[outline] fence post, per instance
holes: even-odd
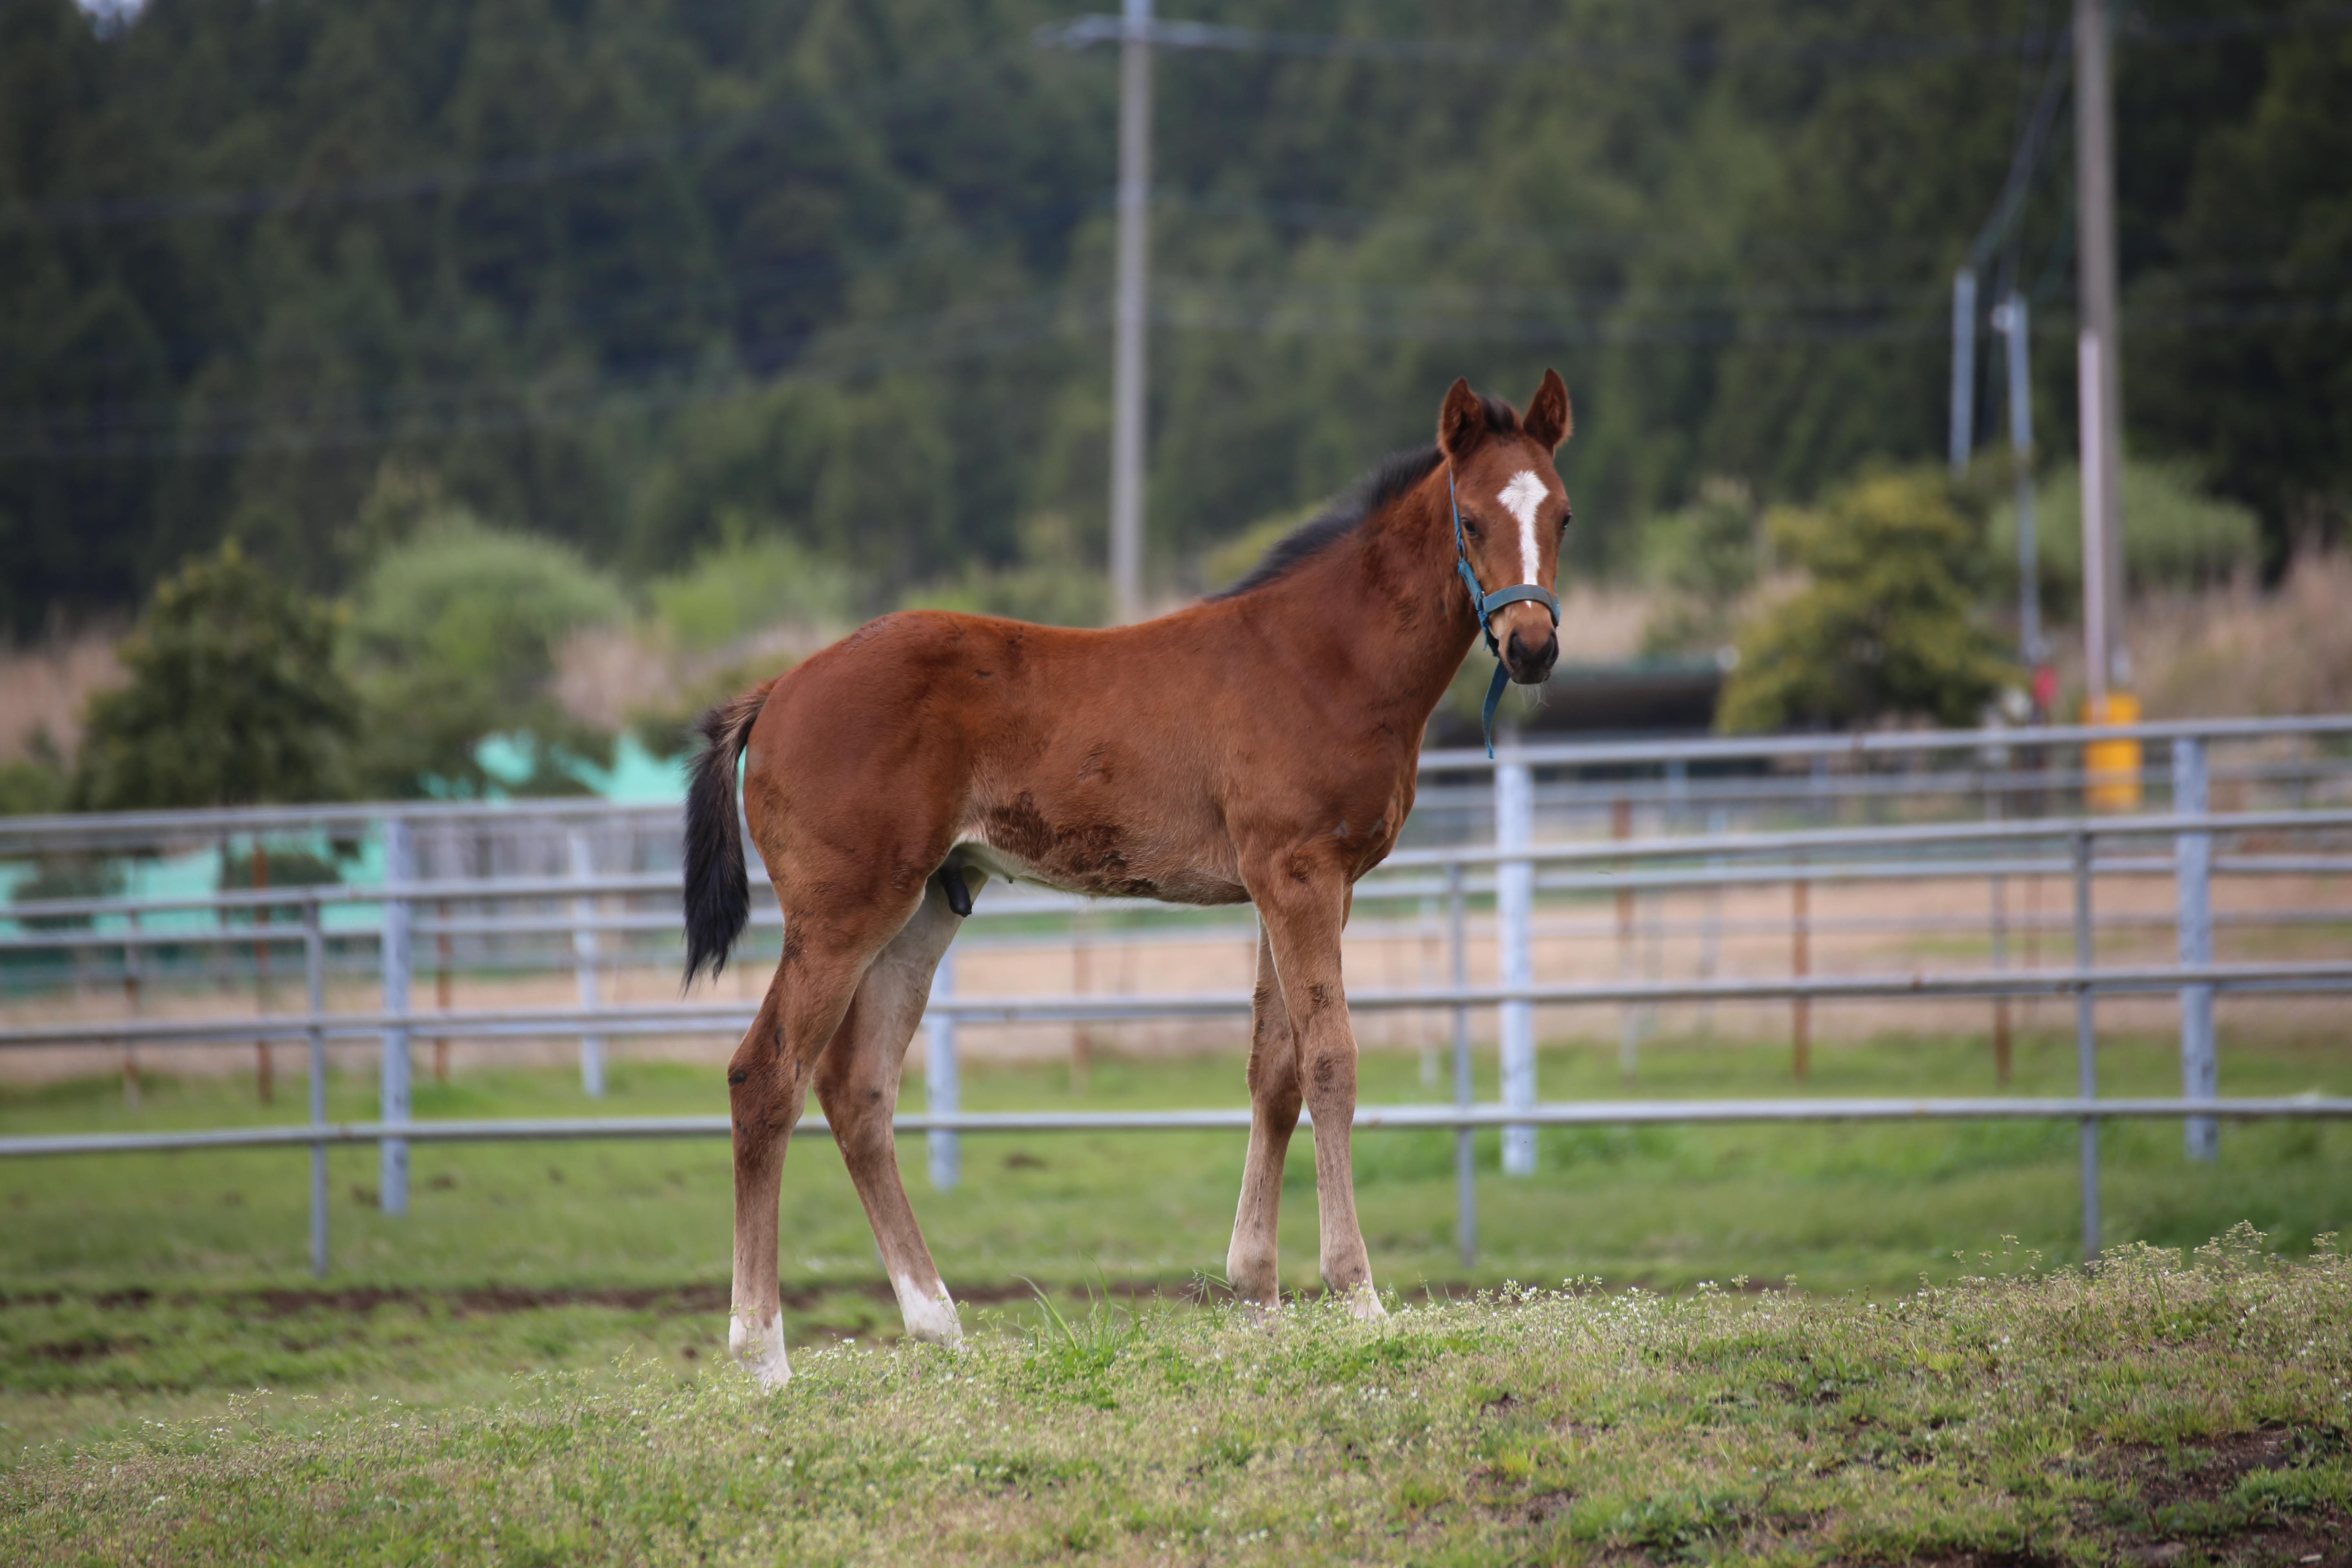
[[[1416,934],[1418,938],[1420,982],[1423,989],[1435,990],[1437,984],[1435,953],[1441,941],[1434,927],[1435,900],[1424,896],[1417,900]],[[1440,1083],[1439,1053],[1432,1031],[1435,1016],[1424,1016],[1419,1020],[1419,1085],[1424,1092],[1433,1091]]]
[[[601,1006],[598,962],[599,943],[593,923],[596,902],[592,896],[582,895],[572,900],[573,928],[572,934],[577,1000],[583,1012],[593,1013]],[[588,1098],[602,1098],[605,1090],[604,1036],[585,1032],[579,1038],[579,1068],[583,1090]],[[592,842],[586,829],[575,827],[568,833],[569,868],[573,881],[592,882],[594,873]]]
[[[1636,975],[1634,921],[1635,894],[1631,885],[1620,885],[1614,894],[1615,927],[1618,978],[1630,983]],[[1631,1083],[1637,1076],[1642,1023],[1636,1005],[1629,1002],[1620,1005],[1619,1066],[1622,1079]],[[1612,835],[1614,839],[1628,839],[1633,835],[1632,801],[1622,795],[1612,802]],[[1618,861],[1620,872],[1631,872],[1631,861]]]
[[[1500,984],[1507,988],[1533,984],[1531,941],[1533,865],[1526,859],[1512,859],[1496,865],[1496,914]],[[1532,1106],[1537,1099],[1533,1005],[1525,1001],[1501,1003],[1499,1037],[1503,1104],[1513,1109]],[[1528,765],[1507,752],[1496,767],[1495,801],[1497,847],[1507,852],[1527,850],[1532,839],[1532,773]],[[1501,1167],[1508,1174],[1531,1174],[1535,1168],[1535,1137],[1532,1126],[1513,1125],[1504,1128]]]
[[[1804,855],[1797,855],[1791,879],[1791,969],[1793,976],[1801,981],[1810,975],[1810,874]],[[1792,1000],[1792,1077],[1798,1082],[1807,1081],[1810,1075],[1810,999],[1801,994]]]
[[[2208,831],[2186,831],[2176,838],[2177,931],[2179,962],[2184,965],[2208,965],[2213,962],[2213,927],[2210,896],[2211,836]],[[2185,985],[2179,994],[2182,1093],[2189,1100],[2211,1100],[2218,1095],[2218,1065],[2214,1027],[2214,991],[2210,984]],[[2203,816],[2210,811],[2207,758],[2202,739],[2183,736],[2173,745],[2173,795],[2175,814]],[[2218,1121],[2213,1117],[2190,1117],[2184,1121],[2185,1152],[2191,1160],[2212,1163],[2218,1156]]]
[[[382,1012],[403,1018],[410,1009],[410,942],[411,907],[403,891],[411,879],[412,849],[409,824],[393,816],[383,824],[384,893],[381,942]],[[404,1022],[388,1026],[383,1033],[380,1062],[379,1120],[391,1126],[410,1121],[410,1031]],[[400,1216],[407,1212],[409,1151],[405,1139],[385,1138],[380,1145],[379,1201],[383,1213]]]
[[[2005,1089],[2011,1083],[2013,1064],[2011,999],[2005,994],[1995,997],[1992,1040],[1997,1085]],[[1998,973],[2008,968],[2008,925],[2005,876],[1998,871],[1990,879],[1991,967]],[[1986,809],[1988,820],[1998,821],[2003,817],[2003,803],[1999,794],[1987,790]],[[1996,842],[1990,850],[1997,858],[2008,853],[2006,844]]]
[[[446,1014],[452,1007],[452,942],[446,927],[449,917],[449,900],[442,900],[436,903],[436,918],[440,929],[436,935],[436,1006],[437,1011]],[[445,1033],[435,1037],[432,1058],[432,1074],[436,1084],[446,1083],[448,1073],[449,1040]],[[444,858],[445,866],[453,858]]]
[[[1095,906],[1090,898],[1073,912],[1070,924],[1073,968],[1073,992],[1080,996],[1092,994],[1091,942]],[[1090,1081],[1092,1036],[1088,1023],[1081,1019],[1073,1021],[1070,1041],[1069,1073],[1071,1093],[1077,1095],[1085,1093]]]
[[[322,1018],[324,1009],[323,941],[320,902],[315,896],[306,899],[303,909],[307,1009],[309,1016],[307,1030],[310,1124],[322,1132],[327,1121],[326,1062]],[[329,1182],[327,1144],[322,1140],[310,1144],[310,1259],[312,1275],[323,1279],[329,1268]]]
[[[2094,965],[2092,904],[2092,841],[2088,832],[2078,827],[2072,839],[2074,893],[2074,964],[2076,972],[2077,1097],[2088,1101],[2095,1097],[2095,997],[2087,977]],[[2100,1255],[2101,1219],[2099,1183],[2098,1129],[2096,1118],[2086,1114],[2080,1120],[2080,1178],[2084,1262],[2095,1262]]]
[[[1476,1248],[1474,1130],[1466,1124],[1456,1128],[1455,1169],[1457,1190],[1457,1242],[1464,1268],[1475,1266]],[[1456,861],[1446,868],[1451,956],[1451,981],[1457,996],[1468,987],[1463,865]],[[1457,1003],[1453,1011],[1453,1058],[1454,1101],[1457,1110],[1466,1112],[1474,1103],[1469,1008]]]
[[[142,1015],[144,950],[141,941],[141,914],[135,908],[128,912],[128,926],[131,934],[124,946],[124,990],[130,1016],[134,1020]],[[124,1041],[121,1068],[125,1109],[135,1112],[140,1109],[142,1094],[141,1072],[136,1037],[128,1037]]]
[[[1724,887],[1719,879],[1727,863],[1722,856],[1710,856],[1705,864],[1711,877],[1706,890],[1705,913],[1698,965],[1698,979],[1710,983],[1717,977],[1723,921]],[[1709,810],[1706,831],[1709,837],[1721,837],[1728,832],[1728,809],[1718,805]],[[1712,1034],[1715,1003],[1709,999],[1699,1002],[1696,1017],[1700,1033]]]
[[[266,931],[274,912],[274,907],[257,903],[252,910],[257,937],[252,948],[256,963],[255,988],[257,1015],[269,1011],[269,945]],[[274,1103],[274,1062],[270,1042],[266,1036],[256,1040],[257,1064],[257,1099],[263,1106]],[[267,846],[259,832],[251,836],[251,884],[257,890],[267,889],[270,883]]]
[[[955,987],[955,956],[951,945],[940,961],[932,977],[926,1016],[926,1078],[927,1107],[933,1114],[953,1114],[960,1110],[960,1068],[955,1020],[939,1005],[952,997]],[[932,1131],[928,1137],[929,1172],[933,1187],[941,1191],[953,1190],[960,1181],[960,1135],[952,1131]]]

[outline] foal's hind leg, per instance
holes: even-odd
[[[950,1345],[961,1338],[956,1310],[925,1243],[899,1175],[892,1123],[903,1058],[924,1009],[932,974],[960,925],[940,879],[933,878],[916,913],[867,967],[850,1010],[817,1068],[816,1090],[875,1234],[910,1339]]]
[[[1277,1229],[1285,1156],[1300,1112],[1301,1100],[1295,1038],[1268,938],[1261,926],[1252,1012],[1253,1035],[1247,1072],[1254,1110],[1243,1180],[1226,1265],[1228,1282],[1241,1300],[1270,1307],[1279,1305]]]
[[[858,984],[887,931],[845,927],[788,915],[783,955],[758,1016],[732,1058],[728,1072],[735,1170],[735,1226],[729,1342],[730,1351],[763,1388],[778,1387],[791,1376],[782,1332],[778,1261],[780,1182],[790,1135],[802,1112],[812,1072],[823,1049],[838,1033]]]

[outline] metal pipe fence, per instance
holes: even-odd
[[[2212,1007],[2221,994],[2326,994],[2352,987],[2352,960],[2215,962],[2216,925],[2352,923],[2352,908],[2215,913],[2215,878],[2352,876],[2352,804],[2351,716],[2317,720],[1521,748],[1425,755],[1423,801],[1469,791],[1453,780],[1489,773],[1486,843],[1409,841],[1357,893],[1363,906],[1444,903],[1451,984],[1350,990],[1350,1010],[1451,1015],[1454,1065],[1451,1104],[1360,1107],[1356,1127],[1451,1130],[1456,1134],[1457,1238],[1467,1265],[1477,1234],[1472,1131],[1500,1127],[1506,1173],[1532,1174],[1540,1126],[2032,1118],[2077,1121],[2085,1251],[2099,1244],[2097,1123],[2116,1117],[2183,1120],[2188,1156],[2212,1159],[2220,1121],[2352,1115],[2352,1099],[2226,1100],[2218,1093]],[[0,858],[147,851],[279,833],[373,847],[373,876],[366,882],[14,899],[0,955],[114,951],[133,1007],[175,951],[252,956],[258,985],[277,954],[300,953],[306,1009],[223,1017],[142,1016],[0,1026],[0,1048],[171,1046],[302,1040],[310,1064],[307,1124],[207,1131],[0,1138],[0,1157],[304,1145],[311,1151],[312,1267],[328,1268],[326,1155],[338,1143],[379,1147],[383,1207],[405,1212],[409,1147],[421,1142],[717,1136],[725,1117],[431,1122],[409,1114],[413,1037],[579,1038],[583,1087],[601,1095],[610,1039],[740,1033],[755,1012],[751,1003],[616,1004],[606,997],[603,973],[673,949],[677,894],[677,812],[585,801],[0,819]],[[1795,1010],[1800,1077],[1813,1004],[1884,999],[2063,997],[2075,1001],[2077,1088],[2073,1098],[1542,1102],[1536,1090],[1536,1008],[1610,1005],[1624,1008],[1623,1061],[1635,1062],[1643,1019],[1664,1003],[1789,1002]],[[926,1021],[927,1110],[898,1117],[899,1131],[928,1135],[933,1182],[956,1184],[964,1133],[1245,1129],[1249,1111],[966,1113],[959,1107],[959,1026],[1216,1019],[1246,1016],[1248,994],[1019,995],[961,994],[951,956],[936,976]],[[1853,974],[1809,973],[1809,938],[1839,929],[1806,905],[1813,886],[1988,882],[2026,877],[2064,879],[2073,890],[2072,918],[1970,914],[1913,919],[1913,929],[1990,931],[1994,968]],[[2097,1000],[2123,994],[2178,996],[2184,1091],[2178,1099],[2102,1100],[2096,1089]],[[435,944],[435,968],[571,968],[574,1006],[418,1007],[412,994],[419,941]],[[1786,884],[1795,900],[1791,973],[1733,978],[1714,973],[1723,891]],[[2084,790],[2116,787],[2107,770],[2018,768],[2015,759],[2123,740],[2166,744],[2165,766],[2136,769],[2133,790],[2163,789],[2170,809],[2085,810]],[[1641,975],[1638,944],[1661,941],[1668,922],[1631,917],[1639,899],[1694,889],[1710,895],[1699,976]],[[329,1122],[324,1102],[328,1041],[376,1041],[379,1114],[373,1122]],[[1615,982],[1538,983],[1534,938],[1565,929],[1603,935],[1614,927],[1621,959]],[[1025,890],[983,897],[974,925],[1074,921],[1087,900]],[[2175,929],[2177,961],[2099,964],[2094,949],[2102,931]],[[1470,1017],[1486,1010],[1499,1017],[1500,1101],[1473,1103]],[[2171,912],[2100,911],[2095,889],[2113,878],[2172,879]],[[1774,813],[1790,801],[1835,812],[1962,808],[1947,820],[1790,823]],[[1490,904],[1498,984],[1472,984],[1467,960],[1471,903]],[[2009,965],[2009,933],[2065,931],[2065,968]],[[334,970],[378,981],[380,1006],[330,1009],[326,981]],[[1546,841],[1538,825],[1598,805],[1613,837]],[[1539,918],[1538,900],[1616,899],[1615,921]],[[1133,940],[1234,942],[1246,928],[1161,923]],[[2210,746],[2303,747],[2305,757],[2216,766]],[[1842,775],[1825,768],[1956,756],[1987,765]],[[2245,797],[2285,786],[2295,803],[2211,809],[2221,787]],[[1779,777],[1693,777],[1694,768],[1782,769]],[[1706,810],[1705,831],[1674,831]]]

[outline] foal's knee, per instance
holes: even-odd
[[[1300,1081],[1299,1088],[1308,1104],[1315,1105],[1343,1099],[1352,1103],[1357,1086],[1357,1055],[1352,1040],[1323,1041],[1301,1053],[1298,1075]]]

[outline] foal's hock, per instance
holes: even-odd
[[[730,1068],[736,1204],[730,1348],[765,1385],[789,1377],[779,1312],[779,1187],[785,1151],[812,1081],[860,1194],[912,1337],[950,1343],[961,1329],[897,1171],[892,1120],[902,1063],[937,965],[974,892],[994,876],[1075,891],[1197,904],[1255,903],[1261,920],[1248,1078],[1255,1109],[1226,1274],[1244,1300],[1278,1303],[1276,1229],[1283,1160],[1303,1102],[1313,1113],[1323,1280],[1366,1317],[1381,1313],[1355,1211],[1349,1154],[1357,1064],[1339,961],[1353,883],[1387,855],[1412,805],[1424,725],[1475,638],[1484,636],[1510,680],[1541,682],[1558,656],[1553,575],[1570,510],[1552,457],[1572,426],[1566,387],[1548,370],[1525,415],[1457,380],[1444,396],[1435,446],[1391,458],[1232,589],[1150,622],[1095,631],[922,610],[887,616],[707,716],[687,805],[687,978],[721,968],[750,908],[734,789],[740,761],[744,815],[785,917],[782,960]]]

